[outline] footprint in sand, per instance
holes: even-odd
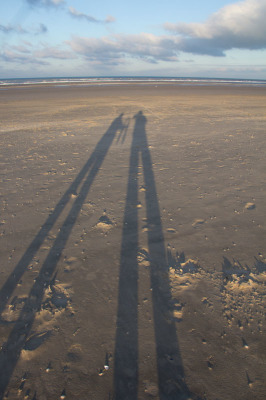
[[[138,263],[139,266],[142,267],[146,267],[146,268],[150,267],[150,257],[148,252],[147,249],[139,249],[137,257]]]
[[[141,192],[145,192],[146,190],[146,186],[142,185],[139,187],[139,191]]]
[[[82,207],[82,212],[86,213],[86,212],[94,210],[93,209],[95,204],[92,202],[86,202],[88,203],[84,203]]]
[[[168,228],[166,231],[169,233],[176,233],[176,229],[172,228]]]
[[[182,320],[184,309],[183,311],[184,306],[185,305],[179,302],[177,302],[174,304],[173,311],[173,316],[176,322],[181,322]]]
[[[71,345],[66,355],[68,362],[77,362],[81,360],[83,355],[84,351],[82,348],[81,344],[76,343],[76,344]]]
[[[69,257],[65,256],[64,258],[64,262],[66,265],[64,268],[64,272],[71,272],[73,269],[73,264],[75,264],[75,263],[78,259],[77,257],[71,256]]]
[[[66,284],[51,283],[49,287],[45,290],[45,294],[41,309],[36,315],[36,321],[38,324],[38,331],[41,332],[45,331],[52,330],[57,319],[64,313],[68,313],[69,315],[73,315],[74,311],[71,302],[71,298],[72,290],[70,286]]]
[[[4,323],[11,323],[16,322],[24,306],[27,299],[27,297],[21,297],[15,296],[12,300],[10,304],[6,308],[3,312],[1,321]]]
[[[202,278],[203,271],[199,264],[197,260],[190,259],[186,260],[185,259],[184,253],[179,253],[173,254],[173,250],[168,244],[167,256],[169,268],[169,276],[172,294],[174,298],[180,294],[181,292],[190,288],[197,284]]]
[[[47,289],[45,294],[46,298],[45,302],[43,304],[42,308],[44,309],[48,309],[53,310],[54,308],[59,309],[66,309],[71,302],[71,300],[70,296],[71,290],[70,286],[62,284],[51,284],[48,289]]]
[[[149,231],[149,226],[147,225],[143,225],[141,231],[144,233]]]
[[[68,312],[70,316],[74,313],[71,305],[71,301],[70,297],[71,289],[69,285],[51,283],[49,287],[45,291],[44,301],[40,311],[36,313],[35,324],[35,331],[32,331],[23,348],[21,354],[22,360],[28,361],[39,355],[38,349],[41,348],[42,344],[48,340],[52,334],[57,318],[63,313]]]
[[[255,258],[256,262],[253,266],[244,265],[237,261],[232,262],[224,256],[224,262],[222,267],[223,277],[223,282],[221,287],[221,291],[223,298],[223,304],[224,308],[223,312],[228,324],[231,326],[234,320],[236,321],[238,327],[241,331],[245,331],[249,327],[254,330],[261,331],[261,316],[264,315],[264,304],[266,277],[266,263],[264,259],[262,260]],[[246,344],[243,338],[243,348],[249,348]],[[250,307],[251,304],[256,304],[255,308]]]
[[[44,332],[33,334],[26,342],[24,348],[24,350],[33,351],[35,350],[43,344],[51,335],[51,331],[44,331]]]
[[[111,229],[114,225],[114,221],[113,223],[110,218],[107,216],[105,210],[102,216],[101,216],[95,226],[95,228],[99,230],[104,233],[106,233],[111,230]]]

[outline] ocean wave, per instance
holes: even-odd
[[[66,86],[75,84],[80,85],[121,84],[136,83],[134,84],[166,83],[172,83],[192,85],[239,85],[266,86],[266,80],[240,79],[207,78],[181,77],[77,77],[54,77],[50,78],[31,78],[9,79],[0,79],[0,87],[7,86],[11,87],[14,86],[37,85],[47,85]]]

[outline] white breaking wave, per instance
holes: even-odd
[[[36,78],[14,79],[4,79],[0,80],[0,86],[13,86],[36,85],[49,85],[64,86],[76,84],[79,85],[95,85],[133,83],[140,84],[161,83],[175,83],[191,85],[247,85],[266,86],[266,80],[230,79],[200,78],[167,77],[78,77],[80,78],[72,77],[56,77],[54,78]]]

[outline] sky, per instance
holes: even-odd
[[[128,2],[124,0],[7,0],[0,3],[0,78],[60,77],[103,76],[152,76],[266,79],[266,0],[246,0],[240,1],[216,0],[136,0]]]

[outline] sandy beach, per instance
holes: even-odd
[[[265,313],[266,249],[265,155],[266,151],[266,87],[220,85],[142,84],[73,85],[12,87],[0,91],[1,196],[0,241],[1,264],[0,273],[0,399],[54,400],[58,399],[79,400],[184,400],[261,400],[265,398],[266,354]]]

